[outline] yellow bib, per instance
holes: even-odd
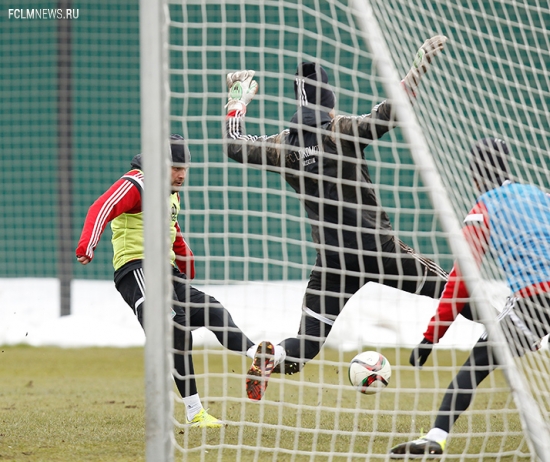
[[[115,218],[111,223],[112,232],[113,258],[113,264],[115,271],[123,266],[130,261],[144,258],[143,218],[143,212],[133,214],[124,213]],[[172,245],[176,237],[176,223],[180,208],[179,198],[176,192],[171,195],[171,229],[170,236]],[[173,264],[175,260],[175,254],[171,247],[171,263]]]

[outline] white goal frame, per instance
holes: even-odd
[[[171,275],[169,271],[170,213],[169,162],[169,101],[164,83],[167,77],[167,62],[166,41],[167,31],[166,8],[164,0],[140,0],[141,100],[141,140],[143,159],[143,168],[148,186],[144,188],[143,208],[144,212],[144,268],[147,299],[144,325],[146,334],[145,355],[146,433],[146,460],[172,462],[174,453],[173,431],[172,364],[172,331],[170,327],[171,287]]]

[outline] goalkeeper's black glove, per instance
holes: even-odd
[[[412,366],[418,367],[422,367],[425,363],[429,356],[431,352],[434,344],[425,338],[412,350],[409,361]]]

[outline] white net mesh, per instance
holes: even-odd
[[[170,2],[169,54],[170,62],[171,130],[186,136],[193,160],[182,196],[181,230],[195,253],[197,277],[193,285],[220,300],[246,335],[254,341],[268,340],[277,343],[299,332],[302,303],[318,247],[311,239],[312,223],[301,204],[309,198],[303,190],[298,195],[284,180],[290,166],[284,163],[271,169],[236,162],[226,157],[224,135],[227,72],[254,69],[260,90],[248,107],[243,135],[275,135],[286,129],[297,107],[293,88],[297,66],[304,61],[315,61],[325,68],[336,97],[336,112],[342,116],[367,114],[388,96],[347,3],[332,1],[202,1]],[[351,296],[320,351],[297,375],[272,375],[263,400],[254,403],[245,396],[244,381],[251,360],[222,348],[204,328],[194,332],[194,361],[199,395],[211,414],[229,423],[223,429],[203,431],[187,426],[183,405],[176,405],[176,460],[385,460],[392,446],[412,439],[431,428],[445,390],[484,328],[459,316],[421,371],[409,365],[410,348],[417,344],[437,306],[437,301],[371,282]],[[502,137],[511,149],[510,161],[515,179],[548,188],[549,36],[546,26],[550,21],[549,5],[500,1],[461,4],[445,1],[415,3],[391,0],[370,2],[400,75],[405,76],[420,45],[431,36],[441,33],[450,39],[422,81],[414,109],[454,209],[450,212],[462,221],[476,199],[468,167],[470,146],[479,138]],[[374,213],[380,220],[384,209],[398,238],[449,272],[454,259],[430,201],[401,129],[397,127],[370,143],[363,154],[379,204]],[[458,420],[445,449],[448,460],[535,460],[501,371],[491,374],[477,390],[473,403]],[[348,381],[348,363],[358,352],[372,349],[383,353],[392,365],[391,383],[382,393],[366,396],[356,392]],[[548,353],[547,347],[519,362],[545,417],[548,411]],[[481,270],[491,289],[490,300],[500,310],[509,292],[496,265],[488,259]],[[340,179],[333,187],[360,191],[353,179]],[[269,158],[269,144],[258,151],[263,160]],[[336,220],[332,229],[348,230]]]

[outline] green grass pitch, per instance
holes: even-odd
[[[453,368],[465,359],[467,352],[459,352],[454,361],[450,351],[437,352],[439,366],[434,378],[433,367],[418,372],[407,366],[408,350],[382,350],[394,368],[389,388],[376,396],[362,396],[347,385],[346,362],[354,355],[324,349],[319,358],[294,377],[273,375],[264,402],[253,403],[246,400],[243,383],[248,360],[237,355],[203,354],[200,349],[195,353],[199,388],[212,414],[229,420],[229,425],[221,430],[175,427],[175,440],[185,452],[176,451],[175,460],[236,461],[270,460],[285,461],[316,461],[383,460],[389,446],[417,436],[421,429],[428,430],[442,393],[452,376]],[[143,348],[99,348],[63,349],[50,347],[0,346],[0,461],[145,461],[145,421]],[[448,460],[458,460],[463,453],[474,455],[482,452],[494,455],[483,460],[530,460],[517,414],[501,372],[497,373],[480,388],[470,411],[459,419],[448,445]],[[180,422],[184,420],[182,404],[175,403],[176,417]],[[365,457],[348,458],[342,454],[350,450]],[[237,448],[239,440],[246,444],[247,448]],[[203,371],[208,371],[208,384],[204,379]]]

